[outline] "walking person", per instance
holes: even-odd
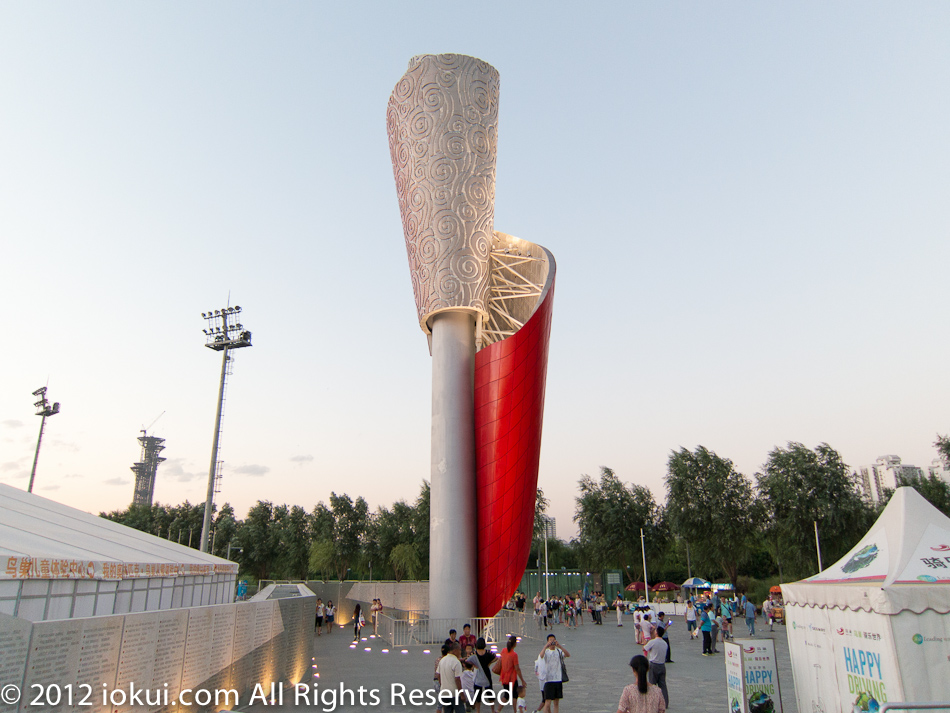
[[[744,607],[746,623],[749,631],[749,636],[754,637],[755,633],[756,607],[751,600],[746,600]]]
[[[697,620],[696,609],[692,602],[689,602],[686,609],[685,618],[687,629],[691,639],[696,638],[697,634]]]
[[[731,638],[733,610],[733,604],[728,601],[723,601],[720,609],[723,619],[722,630],[724,643],[729,638]]]
[[[665,661],[668,648],[663,638],[664,631],[662,627],[657,627],[654,631],[654,636],[644,647],[644,654],[649,660],[649,682],[657,686],[662,692],[665,705],[669,706],[669,696],[666,681],[666,672]]]
[[[317,635],[320,636],[322,631],[325,613],[325,608],[321,598],[318,598],[316,604],[315,622]]]
[[[475,667],[474,696],[474,709],[476,713],[480,713],[485,691],[490,691],[494,688],[490,667],[498,657],[492,652],[487,650],[487,645],[484,638],[480,637],[475,642],[475,653],[468,658],[466,662]],[[489,710],[494,711],[493,705],[489,705]]]
[[[711,629],[710,633],[711,643],[711,652],[714,654],[719,653],[717,645],[722,620],[722,616],[714,611],[711,614]]]
[[[662,637],[667,645],[667,649],[665,663],[674,663],[671,657],[671,650],[668,635],[669,627],[672,626],[673,622],[672,618],[666,620],[664,612],[659,612],[658,617],[658,627],[662,627],[663,631]]]
[[[635,675],[636,683],[626,686],[623,691],[619,701],[617,713],[666,713],[666,704],[662,692],[658,687],[649,683],[648,678],[649,666],[648,659],[642,655],[637,655],[630,660],[629,664]]]
[[[335,616],[335,609],[332,600],[328,600],[325,610],[325,617],[326,633],[328,634],[332,633]]]
[[[558,643],[554,634],[548,634],[545,646],[540,654],[544,662],[544,685],[543,689],[544,703],[542,710],[546,713],[559,713],[559,702],[563,695],[563,684],[562,673],[564,669],[564,659],[570,657],[570,653]]]
[[[623,627],[622,618],[623,612],[624,602],[619,593],[615,602],[617,622],[618,627]]]
[[[383,612],[383,607],[381,599],[375,599],[372,609],[372,619],[374,631],[374,635],[378,635],[378,631],[379,615]]]
[[[543,599],[538,606],[538,614],[539,628],[548,629],[548,610],[546,602]]]
[[[514,651],[517,644],[517,637],[513,635],[508,638],[506,645],[501,654],[499,678],[502,690],[508,690],[511,695],[512,709],[513,713],[517,713],[515,709],[517,696],[516,691],[519,680],[521,685],[526,691],[526,683],[519,665],[518,654]],[[501,712],[503,706],[498,706],[499,713]]]
[[[703,639],[703,647],[702,656],[712,656],[711,643],[711,629],[712,627],[710,614],[711,606],[706,604],[701,611],[700,620],[700,629]]]
[[[641,639],[644,645],[650,641],[653,637],[653,632],[654,626],[651,620],[649,611],[642,613],[640,626],[641,628]]]
[[[357,603],[354,610],[353,620],[354,622],[354,642],[358,642],[360,640],[361,628],[365,625],[365,621],[361,611],[361,605]]]
[[[461,677],[462,673],[462,667],[458,657],[461,650],[460,642],[456,641],[452,643],[446,642],[445,647],[446,653],[439,662],[436,675],[440,693],[444,691],[450,692],[452,700],[458,702],[442,706],[442,713],[465,713],[465,704],[460,698],[456,698],[457,692],[462,689]]]

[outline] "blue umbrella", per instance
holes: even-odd
[[[692,577],[684,582],[682,586],[683,588],[704,589],[710,587],[710,583],[707,581],[697,577]]]

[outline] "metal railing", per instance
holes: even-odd
[[[502,609],[496,617],[480,617],[463,620],[453,619],[430,619],[426,612],[414,611],[393,611],[378,615],[378,635],[394,647],[399,646],[433,645],[440,644],[447,638],[450,629],[461,631],[465,624],[470,624],[474,636],[484,638],[489,646],[495,645],[500,647],[505,644],[509,636],[532,639],[538,636],[526,622],[531,620],[522,613]]]
[[[879,713],[886,713],[886,711],[905,710],[950,710],[950,702],[903,703],[896,702],[885,703],[880,706]]]

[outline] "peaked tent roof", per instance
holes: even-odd
[[[123,579],[128,577],[175,576],[183,574],[237,573],[238,566],[225,559],[202,552],[53,501],[8,485],[0,483],[0,579],[38,579],[61,578]]]
[[[795,583],[782,585],[784,599],[787,604],[870,611],[885,614],[895,614],[908,609],[918,614],[930,608],[940,613],[950,613],[950,519],[933,506],[911,487],[902,487],[897,489],[880,517],[856,546],[838,562],[812,577]]]

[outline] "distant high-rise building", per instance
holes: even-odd
[[[167,459],[159,455],[164,448],[165,439],[147,435],[144,431],[142,436],[137,439],[142,445],[142,451],[141,462],[136,463],[130,468],[136,474],[133,499],[133,505],[152,505],[157,469],[158,465]]]
[[[950,461],[941,457],[933,459],[932,464],[928,468],[928,475],[937,477],[950,484]]]
[[[860,467],[856,470],[865,494],[874,502],[881,502],[885,488],[892,490],[896,489],[899,479],[908,479],[924,477],[923,469],[915,466],[901,463],[900,457],[893,455],[886,455],[878,458],[873,465]]]

